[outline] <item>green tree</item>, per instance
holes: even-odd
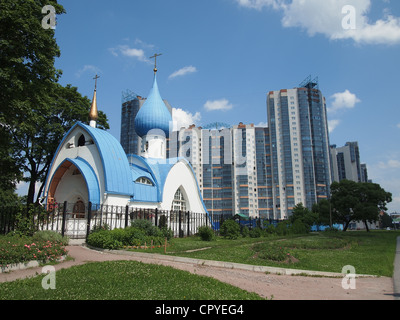
[[[318,219],[317,223],[320,225],[327,226],[327,225],[331,226],[333,223],[337,223],[333,219],[332,213],[332,209],[331,205],[330,200],[324,199],[319,202],[314,204],[312,208],[313,212],[318,215]]]
[[[80,95],[75,88],[70,85],[63,87],[58,82],[61,75],[61,70],[57,70],[54,65],[55,59],[60,56],[60,51],[56,41],[53,29],[43,29],[42,24],[43,17],[42,8],[46,5],[51,5],[55,8],[57,15],[65,13],[64,8],[55,1],[41,0],[1,0],[0,5],[0,88],[0,125],[1,135],[6,151],[0,152],[1,162],[7,164],[2,166],[1,173],[9,168],[10,175],[3,179],[15,186],[15,181],[21,179],[22,174],[26,174],[23,180],[29,183],[27,203],[34,203],[35,185],[38,181],[43,182],[57,146],[65,132],[77,121],[87,121],[87,117],[90,106],[90,100]],[[104,114],[99,112],[99,127],[108,128],[107,120]]]
[[[380,227],[382,228],[386,228],[388,227],[393,228],[394,226],[392,217],[390,216],[385,212],[384,214],[380,216]]]
[[[344,231],[346,231],[351,221],[362,221],[365,223],[367,231],[369,231],[367,222],[371,222],[378,221],[380,212],[386,210],[386,204],[392,201],[392,197],[391,193],[385,191],[379,184],[367,183],[359,183],[348,180],[341,180],[343,181],[333,183],[331,187],[331,192],[332,194],[331,201],[333,209],[333,215],[336,220],[344,224]]]
[[[311,211],[307,208],[301,203],[299,203],[293,208],[292,215],[289,219],[292,224],[296,221],[299,221],[303,223],[306,227],[308,231],[309,231],[314,224],[317,223],[318,219],[318,214],[315,212]]]

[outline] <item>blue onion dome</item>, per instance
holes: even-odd
[[[172,117],[168,109],[163,101],[159,92],[157,83],[156,79],[156,75],[154,75],[154,81],[153,86],[147,99],[137,114],[134,124],[136,133],[141,137],[147,135],[149,131],[157,129],[162,130],[165,134],[166,137],[169,137],[170,124],[172,123]]]

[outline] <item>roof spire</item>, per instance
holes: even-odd
[[[150,59],[154,58],[155,60],[154,74],[158,73],[157,72],[157,57],[163,55],[161,54],[156,54],[158,53],[154,54],[151,58],[150,56]]]
[[[97,79],[101,77],[99,76],[96,74],[97,75],[93,78],[95,81],[95,87],[92,102],[91,109],[89,114],[90,122],[90,126],[94,128],[96,127],[96,122],[98,118],[97,99]]]

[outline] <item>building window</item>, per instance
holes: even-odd
[[[86,141],[84,136],[83,134],[79,137],[78,142],[78,147],[80,147],[84,146]]]
[[[150,179],[149,179],[145,177],[141,177],[139,178],[134,182],[146,185],[150,185],[153,186],[153,184]]]
[[[186,200],[183,195],[180,188],[175,192],[174,199],[172,203],[172,208],[170,208],[174,211],[186,211],[187,206],[186,204]]]

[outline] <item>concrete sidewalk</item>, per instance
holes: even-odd
[[[393,283],[394,289],[394,296],[396,300],[400,300],[400,237],[397,238],[397,244],[394,265]]]

